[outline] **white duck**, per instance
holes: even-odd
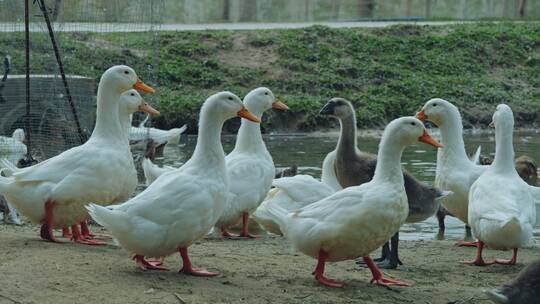
[[[121,94],[119,102],[119,118],[124,135],[127,138],[130,126],[131,126],[131,115],[136,112],[143,112],[150,113],[150,115],[159,115],[160,113],[144,101],[140,94],[134,89],[130,89]],[[90,231],[85,220],[80,223],[81,227],[81,235],[86,238],[91,238],[95,236]],[[68,227],[64,227],[62,230],[62,236],[70,238],[74,235],[70,232]],[[133,157],[131,157],[131,167],[128,172],[136,172],[136,168],[133,162]]]
[[[378,159],[373,180],[358,186],[353,186],[339,191],[326,198],[290,213],[279,206],[267,209],[273,216],[275,222],[279,223],[280,229],[296,249],[318,260],[318,264],[313,273],[320,283],[333,287],[341,287],[344,283],[324,277],[325,263],[352,259],[362,256],[372,273],[372,282],[382,285],[409,285],[399,281],[385,278],[369,256],[370,253],[385,243],[400,227],[404,223],[408,213],[407,197],[405,192],[403,175],[400,162],[402,153],[405,147],[417,141],[422,141],[438,147],[441,145],[430,137],[420,121],[413,117],[403,117],[393,121],[386,127],[379,146]]]
[[[0,136],[0,157],[5,158],[7,162],[11,165],[16,166],[21,159],[23,159],[27,152],[27,148],[24,142],[25,138],[25,134],[23,129],[19,128],[13,131],[12,137]],[[12,223],[17,225],[21,225],[22,221],[16,209],[9,203],[5,202],[7,209],[7,214],[6,219]],[[4,201],[3,197],[1,201]]]
[[[135,254],[134,259],[141,269],[166,269],[145,259],[145,257],[164,257],[179,250],[183,261],[183,267],[180,271],[187,274],[201,276],[212,276],[217,274],[192,267],[187,250],[192,243],[206,235],[215,224],[225,207],[228,185],[224,154],[220,139],[222,126],[227,119],[240,116],[256,122],[258,118],[244,108],[240,99],[230,92],[220,92],[209,97],[202,106],[200,116],[198,141],[192,157],[180,168],[164,173],[153,183],[137,196],[122,204],[109,209],[95,204],[86,206],[92,218],[109,230],[122,247]]]
[[[471,186],[482,173],[486,171],[489,166],[484,166],[478,165],[469,159],[464,146],[462,121],[458,108],[446,100],[436,98],[428,101],[416,116],[421,120],[427,120],[434,123],[440,129],[441,139],[444,148],[438,150],[436,171],[435,186],[443,191],[450,191],[454,194],[442,199],[442,203],[448,211],[466,224],[468,224],[468,207],[469,201],[468,197]],[[459,241],[458,245],[476,245],[476,243]]]
[[[255,211],[252,215],[255,221],[261,225],[267,231],[279,235],[283,235],[278,223],[269,211],[275,204],[291,213],[294,210],[299,209],[310,204],[323,199],[333,194],[335,190],[326,184],[321,182],[309,175],[296,175],[291,177],[286,177],[275,179],[272,183],[273,189],[270,190],[262,203]]]
[[[71,226],[75,233],[74,241],[87,244],[101,244],[83,238],[78,232],[77,224],[88,217],[84,205],[93,202],[107,205],[128,198],[137,185],[136,172],[132,171],[132,160],[126,136],[119,121],[119,99],[122,92],[134,88],[148,92],[154,92],[154,90],[139,80],[134,70],[126,66],[114,66],[106,71],[102,76],[98,87],[96,124],[90,139],[84,144],[66,151],[54,157],[30,167],[21,169],[9,177],[0,177],[0,193],[24,215],[35,223],[42,223],[41,238],[57,242],[53,232],[54,227],[64,227]]]
[[[124,135],[128,137],[129,130],[131,126],[131,117],[133,113],[138,112],[142,112],[149,113],[149,115],[158,115],[161,113],[144,101],[144,100],[137,90],[131,89],[122,93],[120,97],[119,104],[119,118]]]
[[[0,156],[8,159],[12,163],[16,165],[25,156],[27,152],[27,148],[24,142],[25,138],[25,134],[23,129],[19,128],[13,131],[12,137],[0,136]]]
[[[275,167],[271,156],[267,149],[263,140],[259,124],[246,120],[242,120],[234,149],[225,157],[228,177],[230,181],[228,205],[216,224],[221,231],[223,236],[230,237],[227,229],[235,224],[242,218],[242,229],[239,237],[253,237],[248,230],[249,216],[261,203],[270,189],[275,173]],[[269,88],[261,87],[250,91],[245,97],[243,103],[247,109],[260,119],[264,112],[272,108],[284,110],[289,109],[286,105],[276,99]]]
[[[249,216],[260,204],[270,189],[272,180],[275,175],[275,168],[272,158],[265,145],[262,137],[259,124],[246,120],[242,120],[235,147],[226,157],[226,164],[230,182],[230,191],[226,209],[216,224],[216,227],[220,228],[223,236],[229,237],[233,236],[227,232],[227,228],[235,224],[242,218],[242,229],[240,237],[253,237],[248,230]],[[287,106],[281,102],[276,100],[272,92],[267,88],[262,87],[253,90],[244,97],[244,104],[246,108],[260,119],[263,113],[271,108],[286,110]],[[149,160],[143,160],[143,169],[148,185],[161,174],[168,171],[172,167],[165,166],[160,168]]]
[[[144,140],[149,138],[153,140],[156,146],[160,146],[168,144],[178,144],[180,139],[181,134],[185,132],[187,128],[187,125],[183,125],[182,127],[178,128],[173,128],[169,130],[163,130],[155,128],[150,127],[145,127],[145,123],[148,121],[149,115],[139,124],[138,128],[130,125],[129,134],[129,141],[137,141]]]
[[[491,248],[504,250],[513,249],[513,254],[511,260],[494,260],[494,263],[512,265],[516,264],[518,248],[526,246],[532,237],[536,218],[536,210],[535,203],[530,186],[522,180],[515,169],[514,162],[513,134],[514,120],[511,108],[505,104],[500,104],[495,111],[491,125],[495,127],[496,150],[494,162],[473,184],[469,192],[468,220],[473,234],[478,240],[476,260],[465,262],[479,266],[490,264],[483,261],[482,254],[483,246],[486,245]]]

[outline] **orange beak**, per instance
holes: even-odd
[[[427,144],[431,145],[437,148],[442,148],[443,146],[443,145],[430,136],[424,128],[424,132],[423,135],[418,138],[418,141],[423,142]]]
[[[285,110],[289,110],[289,107],[287,105],[280,101],[276,100],[276,101],[272,103],[272,108],[276,109]]]
[[[155,93],[155,89],[154,89],[143,82],[139,79],[138,79],[136,83],[133,86],[133,88],[139,91],[149,93]]]
[[[427,117],[425,114],[424,110],[421,111],[416,114],[416,118],[422,121],[424,121],[428,118]]]
[[[256,123],[260,123],[261,122],[259,118],[252,113],[248,111],[245,107],[242,107],[240,111],[237,112],[237,116],[241,117]]]
[[[138,107],[138,111],[141,112],[145,112],[151,115],[158,115],[161,113],[155,109],[147,103],[145,101],[143,104]]]

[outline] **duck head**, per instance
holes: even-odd
[[[387,134],[387,135],[391,141],[399,143],[403,147],[414,143],[419,141],[433,146],[439,148],[444,147],[439,142],[434,139],[429,135],[422,122],[418,119],[414,117],[402,117],[392,121],[386,128],[384,132],[383,137]]]
[[[416,114],[417,118],[423,121],[427,120],[432,122],[438,126],[444,125],[444,122],[453,121],[451,118],[454,117],[460,117],[459,111],[456,106],[447,101],[439,98],[435,98],[430,100],[423,106],[421,111]]]
[[[147,103],[144,100],[138,92],[134,89],[130,89],[121,94],[120,101],[120,107],[121,111],[125,113],[130,114],[137,112],[143,112],[147,113],[151,115],[158,115],[161,113],[155,109]]]
[[[221,116],[223,120],[227,120],[236,116],[244,118],[253,122],[260,123],[260,119],[247,109],[243,104],[239,97],[232,93],[227,91],[223,91],[215,94],[209,97],[202,107],[216,113]]]
[[[153,93],[156,91],[151,87],[146,84],[139,79],[136,73],[131,67],[123,65],[118,65],[110,68],[102,75],[101,81],[103,81],[116,84],[117,87],[120,92],[123,92],[130,89],[135,89],[142,92]]]
[[[287,105],[276,99],[274,95],[271,90],[265,87],[259,87],[249,92],[244,98],[244,104],[247,109],[256,115],[260,117],[262,113],[272,108],[284,110],[288,110],[289,108]]]
[[[331,98],[320,111],[319,114],[324,115],[328,115],[339,119],[343,119],[348,117],[354,114],[354,108],[351,102],[343,98]]]
[[[503,129],[513,130],[514,126],[514,119],[513,112],[509,106],[505,104],[499,104],[496,109],[492,117],[492,122],[488,125],[497,129]]]

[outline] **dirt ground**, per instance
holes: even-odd
[[[517,267],[496,265],[484,267],[465,266],[458,261],[474,257],[475,249],[454,247],[452,241],[401,241],[401,258],[406,265],[397,270],[384,271],[387,276],[415,283],[410,287],[381,287],[369,283],[370,273],[367,269],[360,269],[351,261],[327,264],[328,277],[346,280],[347,284],[344,289],[332,289],[320,285],[313,279],[311,272],[315,265],[315,260],[293,251],[283,238],[276,236],[264,236],[256,240],[238,240],[204,239],[189,248],[194,265],[221,272],[218,277],[210,278],[191,277],[176,272],[181,267],[178,254],[168,257],[164,263],[172,270],[165,272],[140,271],[124,250],[113,245],[98,247],[70,243],[58,244],[42,241],[38,237],[37,227],[28,225],[24,226],[0,225],[0,303],[239,303],[407,303],[438,304],[491,303],[481,294],[481,289],[498,286],[513,277],[528,263],[540,256],[538,246],[521,251]],[[488,259],[496,257],[509,258],[511,253],[489,250],[485,253]]]

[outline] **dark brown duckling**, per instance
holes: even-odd
[[[515,278],[508,283],[497,289],[484,290],[484,292],[492,302],[499,304],[533,304],[540,303],[540,260],[537,260],[520,271],[516,278]]]
[[[534,160],[526,155],[518,157],[515,161],[515,167],[518,173],[523,180],[530,185],[536,186],[538,181],[538,169],[536,164]]]
[[[288,168],[286,168],[276,173],[275,178],[287,177],[291,177],[297,175],[298,173],[298,166],[295,164],[294,164]]]
[[[332,184],[331,177],[335,176],[336,182],[343,188],[359,185],[368,182],[372,179],[377,161],[375,155],[360,151],[357,147],[356,120],[354,108],[350,102],[342,98],[333,98],[319,111],[323,115],[329,115],[340,120],[341,131],[336,150],[328,154],[323,164],[323,182]],[[435,214],[440,205],[440,198],[449,194],[417,180],[408,172],[404,171],[404,184],[409,204],[409,215],[406,222],[413,223],[422,221]],[[382,256],[378,260],[380,268],[395,269],[401,262],[398,254],[399,232],[391,238],[391,247],[387,242],[383,247]]]

